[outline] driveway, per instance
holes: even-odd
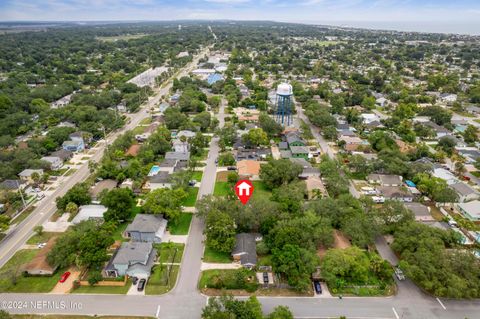
[[[74,281],[79,278],[80,274],[79,270],[75,268],[70,268],[72,269],[67,270],[71,272],[71,274],[67,279],[66,281],[62,283],[58,282],[57,283],[50,293],[55,294],[67,294],[72,290]],[[59,280],[62,274],[55,274],[57,275],[54,275],[59,277]]]

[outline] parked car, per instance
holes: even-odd
[[[188,185],[192,187],[195,186],[196,182],[195,180],[190,180],[188,184]]]
[[[132,277],[132,281],[133,285],[136,285],[138,281],[138,278],[136,277]]]
[[[138,281],[137,291],[143,291],[144,288],[146,283],[146,279],[140,279],[139,283]]]
[[[60,283],[64,283],[68,278],[68,277],[72,274],[68,271],[64,273],[61,277],[59,281]]]
[[[44,248],[45,247],[47,243],[38,243],[37,248],[40,249]]]
[[[227,170],[232,171],[234,171],[238,169],[234,166],[229,166],[228,165]]]
[[[463,178],[465,181],[469,181],[472,179],[468,176],[463,176]]]
[[[403,272],[399,267],[395,267],[395,274],[398,279],[398,280],[402,281],[405,280],[405,276]]]
[[[267,272],[263,272],[263,280],[264,284],[268,284],[269,282],[268,274]]]
[[[315,291],[317,294],[321,294],[322,292],[322,290],[320,282],[317,280],[315,280],[313,281],[314,285]]]

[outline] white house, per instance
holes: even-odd
[[[451,184],[450,187],[451,188],[458,194],[459,198],[458,197],[458,202],[462,203],[478,199],[480,198],[480,194],[474,189],[467,184],[463,182],[459,182],[457,183]]]
[[[369,124],[376,121],[380,121],[380,119],[376,114],[370,113],[363,113],[359,116],[362,118],[364,124]]]
[[[41,160],[44,161],[48,162],[50,165],[50,169],[52,170],[56,170],[60,169],[63,165],[63,161],[60,157],[52,156],[48,156],[46,157],[42,157]]]
[[[435,168],[432,175],[435,177],[442,179],[446,181],[448,185],[451,185],[459,182],[459,181],[454,174],[453,174],[449,171],[443,168]]]
[[[90,220],[103,220],[103,216],[107,209],[105,206],[101,205],[84,205],[79,207],[79,211],[72,221],[72,224],[76,225],[83,221]]]

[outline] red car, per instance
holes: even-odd
[[[60,283],[64,283],[67,280],[71,273],[67,271],[67,272],[64,273],[61,277],[59,281]]]
[[[472,179],[468,176],[463,176],[463,178],[465,181],[469,181]]]

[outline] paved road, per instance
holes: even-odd
[[[327,154],[331,159],[335,159],[336,155],[332,148],[325,139],[320,132],[319,128],[312,124],[306,115],[304,114],[303,109],[299,103],[296,103],[295,105],[298,118],[302,120],[310,126],[312,134],[317,141],[321,149],[323,154]],[[352,181],[349,179],[349,189],[351,194],[356,198],[360,198],[361,194],[357,191]]]
[[[88,163],[85,163],[50,195],[37,204],[36,209],[23,221],[14,228],[0,243],[0,267],[2,267],[26,241],[33,233],[33,228],[37,225],[41,225],[51,217],[56,210],[55,199],[62,196],[72,187],[76,184],[86,179],[89,175]],[[126,131],[134,129],[141,121],[149,116],[150,109],[158,103],[163,95],[167,94],[172,85],[171,80],[167,85],[156,90],[155,94],[137,113],[129,115],[130,122],[121,129],[107,137],[106,143],[102,143],[95,148],[91,160],[98,162],[102,157],[104,153],[106,144],[109,144]],[[199,59],[210,49],[206,48],[188,65],[177,75],[180,77],[189,73],[196,65]]]

